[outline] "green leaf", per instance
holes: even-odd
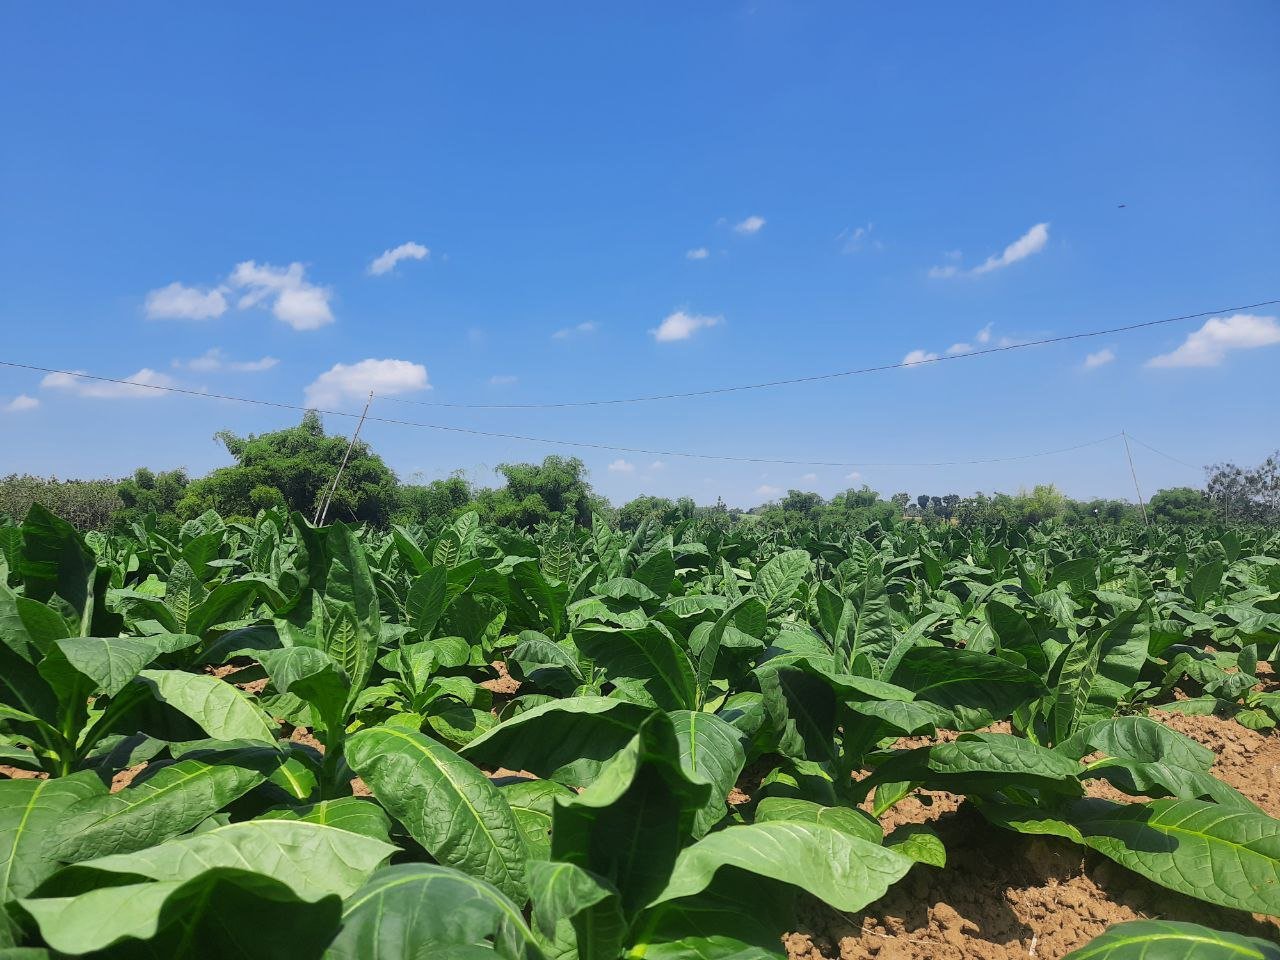
[[[829,807],[802,798],[770,796],[763,799],[758,805],[755,812],[755,822],[788,821],[814,823],[840,830],[852,836],[878,845],[883,840],[883,831],[879,823],[860,809],[848,807]]]
[[[163,842],[187,831],[266,779],[267,773],[284,758],[273,751],[261,751],[256,759],[232,752],[216,763],[188,758],[159,769],[154,775],[114,794],[82,800],[64,812],[61,824],[50,832],[54,858],[70,863],[113,854],[128,853]]]
[[[1138,920],[1112,926],[1084,946],[1066,955],[1062,960],[1280,960],[1280,946],[1264,940],[1216,930],[1191,923],[1161,920]]]
[[[571,798],[575,795],[572,790],[552,780],[522,779],[500,785],[500,791],[513,811],[525,841],[529,860],[547,860],[550,856],[550,839],[555,797]]]
[[[138,675],[150,688],[156,698],[189,717],[215,740],[250,740],[268,743],[275,743],[275,731],[267,718],[257,706],[232,684],[215,677],[172,670],[144,670]]]
[[[724,817],[727,811],[726,797],[735,784],[747,760],[741,735],[737,729],[715,715],[698,711],[673,711],[670,716],[680,749],[681,766],[690,778],[708,783],[712,789],[706,804],[698,810],[693,827],[694,838],[703,836]]]
[[[906,652],[893,676],[881,678],[913,691],[917,699],[934,703],[951,711],[956,717],[961,729],[974,729],[1008,717],[1016,709],[1038,696],[1043,690],[1043,682],[1028,670],[998,657],[966,650],[936,647],[916,647]]]
[[[371,788],[376,798],[436,860],[489,882],[519,902],[526,900],[526,852],[516,818],[498,789],[477,768],[441,744],[417,732],[386,726],[359,731],[347,741],[346,760]]]
[[[3,936],[4,918],[2,905],[30,893],[56,869],[57,863],[46,847],[46,838],[58,830],[68,809],[78,803],[106,793],[106,788],[93,772],[85,771],[71,776],[53,779],[0,780],[0,936]]]
[[[756,573],[753,589],[763,602],[770,613],[776,612],[787,604],[810,570],[811,560],[807,551],[796,549],[787,551],[771,559]]]
[[[74,691],[87,685],[88,693],[99,692],[113,697],[139,674],[160,652],[157,643],[150,639],[127,637],[103,638],[77,637],[55,641],[51,654],[40,666],[41,672],[65,701]]]
[[[653,622],[635,630],[618,629],[597,625],[575,629],[573,639],[585,658],[604,668],[608,679],[623,697],[639,704],[666,710],[689,709],[696,705],[696,686],[692,667],[687,655],[660,624]]]
[[[712,790],[706,782],[691,779],[679,762],[679,745],[670,719],[660,712],[646,720],[630,743],[602,768],[599,777],[578,796],[558,801],[553,815],[552,860],[575,864],[613,885],[619,891],[624,912],[630,918],[663,888],[682,844],[691,834],[697,810],[704,806]]]
[[[381,868],[344,903],[341,930],[325,954],[325,960],[412,960],[441,957],[472,957],[461,949],[492,940],[501,948],[498,952],[507,957],[536,956],[536,946],[517,905],[490,884],[449,867],[422,863],[407,863]]]
[[[1270,915],[1280,915],[1280,822],[1261,813],[1198,800],[1158,800],[1147,803],[1117,804],[1104,801],[1082,801],[1076,804],[1067,820],[1080,832],[1084,843],[1130,869],[1173,890],[1223,906]]]
[[[297,820],[329,826],[388,842],[391,828],[390,818],[377,803],[367,799],[356,797],[340,797],[299,806],[278,808],[264,812],[256,819],[263,820],[279,819],[288,820]]]
[[[288,647],[283,649],[259,651],[258,657],[278,694],[292,693],[313,707],[313,716],[323,730],[340,732],[346,723],[346,706],[351,692],[346,681],[329,655],[313,647]]]
[[[1080,794],[1080,788],[1076,778],[1080,768],[1074,760],[1020,737],[1007,734],[964,734],[955,741],[896,753],[876,768],[872,776],[862,783],[867,787],[881,783],[911,782],[924,784],[927,789],[979,794],[1001,789],[1006,786],[1020,786]]]
[[[255,580],[243,579],[220,584],[192,610],[182,632],[203,637],[208,630],[222,623],[239,619],[259,591],[259,585]]]
[[[653,900],[651,906],[700,893],[710,885],[717,871],[730,866],[801,888],[839,910],[857,912],[880,897],[912,867],[913,859],[830,826],[792,821],[773,821],[729,827],[708,836],[682,851],[667,884]]]
[[[539,705],[503,722],[462,749],[461,755],[474,762],[528,772],[573,786],[585,786],[595,779],[603,765],[630,741],[652,710],[627,701],[611,698],[588,696],[561,699]]]
[[[1171,795],[1185,799],[1203,798],[1256,810],[1255,806],[1237,791],[1220,781],[1209,772],[1215,758],[1212,751],[1159,722],[1140,716],[1115,717],[1090,726],[1054,748],[1058,752],[1075,759],[1100,751],[1111,760],[1095,760],[1081,776],[1093,776],[1105,778],[1118,788],[1134,795],[1149,796]]]
[[[557,927],[564,921],[569,921],[573,931],[571,951],[579,960],[616,960],[625,944],[628,927],[621,909],[618,891],[608,882],[575,864],[558,862],[540,862],[532,865],[531,882],[534,923],[547,940],[557,939]]]
[[[253,929],[255,938],[261,933],[275,950],[281,941],[265,928],[280,923],[278,907],[291,902],[325,903],[325,909],[300,912],[329,938],[337,922],[338,898],[354,893],[395,848],[380,841],[319,824],[278,820],[235,823],[174,840],[133,853],[104,857],[63,868],[40,888],[40,896],[19,901],[40,927],[42,937],[55,949],[69,953],[83,953],[103,948],[127,936],[147,940],[178,926],[170,941],[183,945],[173,953],[162,951],[162,955],[197,956],[190,940],[195,931],[214,930],[230,916],[236,916],[236,929]],[[304,950],[314,946],[306,925],[283,924]],[[276,902],[275,921],[252,904],[264,898]],[[219,910],[212,914],[201,908],[202,901],[218,902]],[[224,932],[215,944],[231,934]]]
[[[409,623],[422,639],[429,639],[445,607],[447,584],[447,572],[443,567],[428,567],[419,570],[421,575],[412,582],[405,600]]]
[[[925,824],[903,824],[884,839],[885,847],[906,855],[916,862],[940,868],[946,867],[946,851],[941,839]]]
[[[575,657],[570,650],[537,631],[528,630],[520,632],[515,648],[507,655],[506,662],[512,676],[523,683],[528,683],[537,688],[568,694],[583,682],[583,675]]]

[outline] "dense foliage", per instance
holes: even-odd
[[[812,491],[795,490],[746,512],[718,504],[699,508],[692,499],[643,495],[615,509],[592,490],[583,461],[551,455],[538,464],[518,463],[496,467],[504,483],[496,488],[475,488],[461,472],[430,482],[401,482],[364,442],[356,443],[345,468],[339,473],[348,442],[344,436],[326,436],[319,416],[309,412],[297,427],[242,438],[225,431],[216,436],[236,462],[192,482],[182,469],[157,472],[142,467],[124,481],[68,481],[13,475],[0,479],[0,517],[21,518],[37,502],[83,529],[124,533],[153,513],[152,526],[168,532],[211,509],[226,517],[249,517],[274,506],[313,517],[338,475],[328,518],[386,529],[392,524],[416,524],[433,534],[465,513],[475,512],[485,524],[527,531],[561,519],[589,527],[592,516],[604,516],[624,530],[635,530],[644,520],[669,525],[692,518],[726,518],[793,528],[800,522],[841,527],[889,526],[900,520],[946,521],[969,528],[1009,524],[1022,526],[1053,520],[1077,524],[1136,524],[1142,519],[1137,505],[1121,500],[1074,501],[1049,483],[1015,494],[895,494],[886,500],[865,484],[826,498]],[[1226,463],[1210,468],[1205,492],[1187,486],[1158,491],[1147,508],[1153,520],[1179,526],[1219,522],[1280,523],[1280,457],[1277,453],[1252,470]]]
[[[918,787],[963,794],[998,827],[1066,838],[1172,890],[1234,909],[1280,916],[1280,824],[1210,773],[1212,753],[1143,714],[1148,706],[1228,716],[1259,730],[1276,725],[1280,695],[1256,692],[1258,664],[1275,663],[1280,635],[1280,535],[1259,531],[1038,527],[970,533],[950,525],[786,528],[709,516],[662,525],[644,516],[633,531],[557,522],[524,534],[464,515],[435,533],[314,525],[277,507],[240,522],[206,512],[167,535],[144,523],[130,536],[85,535],[38,506],[19,525],[0,529],[0,762],[38,778],[0,780],[0,944],[35,948],[24,955],[310,957],[398,960],[411,957],[753,958],[775,956],[800,892],[857,912],[913,869],[945,869],[946,850],[927,829],[883,830],[878,818]],[[1113,947],[1188,943],[1257,950],[1255,942],[1173,923],[1111,933]],[[765,774],[745,804],[726,802],[748,763]],[[1085,784],[1103,779],[1130,801],[1086,800]],[[930,737],[916,749],[894,749],[900,736]]]

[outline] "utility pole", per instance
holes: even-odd
[[[327,512],[341,477],[365,419],[374,396],[374,391],[370,391],[367,401],[349,442],[338,470],[322,504],[317,509],[316,515],[313,519],[313,525],[321,526],[327,517]]]
[[[1141,513],[1144,523],[1144,527],[1149,527],[1149,522],[1142,493],[1140,489],[1139,484],[1131,454],[1130,446],[1128,440],[1127,433],[1122,430],[1122,436],[1124,443],[1127,458],[1139,503]]]

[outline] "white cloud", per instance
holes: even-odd
[[[592,321],[586,321],[573,326],[559,329],[552,334],[553,339],[565,339],[595,332],[598,328],[598,324]]]
[[[222,349],[214,347],[199,357],[188,360],[173,360],[174,368],[185,369],[194,372],[261,372],[271,369],[280,362],[272,356],[265,356],[257,360],[237,361],[229,359]]]
[[[185,286],[177,281],[165,287],[150,291],[147,295],[145,303],[146,316],[150,319],[170,319],[203,320],[219,317],[227,310],[225,288],[221,287],[208,290]]]
[[[305,267],[297,261],[283,268],[246,260],[236,266],[229,280],[233,286],[247,290],[237,304],[242,309],[253,307],[269,299],[274,317],[298,330],[318,329],[335,321],[329,303],[333,293],[330,289],[309,283],[305,278]]]
[[[978,266],[966,271],[954,263],[931,267],[928,274],[932,278],[948,278],[963,275],[978,276],[1004,268],[1024,259],[1044,249],[1049,239],[1049,223],[1043,222],[1034,225],[1023,235],[1011,243],[998,255],[992,255]],[[957,259],[955,253],[947,254],[948,259]]]
[[[723,322],[723,316],[698,315],[679,310],[668,315],[657,328],[649,331],[658,342],[669,342],[689,339],[700,329],[716,326]]]
[[[709,250],[705,247],[698,247],[686,251],[685,258],[689,260],[706,260],[709,256]]]
[[[336,364],[306,387],[305,400],[308,407],[333,407],[347,400],[364,399],[371,390],[377,396],[388,396],[431,389],[426,368],[420,364],[398,359],[366,359],[354,364]]]
[[[514,384],[518,381],[518,377],[513,375],[494,375],[489,378],[488,384],[496,386],[509,385]]]
[[[1206,367],[1219,365],[1230,351],[1253,349],[1280,343],[1280,326],[1275,317],[1246,314],[1236,314],[1225,318],[1211,318],[1199,329],[1189,334],[1184,342],[1172,352],[1154,357],[1147,361],[1146,366],[1162,368],[1191,367]]]
[[[1115,352],[1109,348],[1104,348],[1102,350],[1088,354],[1083,363],[1084,370],[1092,370],[1113,362],[1116,358]]]
[[[845,240],[840,251],[846,254],[856,254],[869,246],[878,250],[883,248],[883,244],[878,240],[871,241],[871,235],[874,229],[874,224],[869,222],[864,226],[859,226],[851,229],[847,228],[837,235],[836,241]]]
[[[610,463],[607,468],[609,472],[620,473],[633,473],[635,470],[635,465],[625,459],[619,458]]]
[[[49,373],[41,381],[41,388],[65,390],[82,397],[98,399],[155,398],[162,396],[163,390],[149,389],[147,385],[154,387],[171,387],[176,385],[176,381],[167,375],[144,367],[136,373],[123,379],[128,382],[108,382],[83,379],[80,371],[71,374],[61,373]]]
[[[985,344],[990,341],[994,322],[989,322],[976,334],[975,338],[978,343]]]
[[[763,484],[756,488],[756,494],[761,496],[768,497],[776,496],[782,492],[780,488],[767,484]]]
[[[920,349],[915,349],[905,355],[901,363],[908,366],[913,365],[930,362],[939,359],[939,354]]]
[[[394,248],[388,249],[370,263],[368,271],[371,275],[382,275],[392,271],[400,261],[409,259],[414,260],[420,260],[429,259],[430,251],[427,247],[415,242],[406,242]]]
[[[763,217],[756,215],[752,215],[737,223],[733,228],[735,232],[745,235],[753,235],[759,232],[765,226],[766,221]]]
[[[953,344],[947,348],[946,353],[949,356],[953,356],[971,352],[973,348],[971,344],[963,342]]]
[[[13,413],[28,411],[39,407],[39,400],[26,394],[19,394],[2,407],[4,412]]]
[[[845,474],[845,479],[849,481],[858,481],[862,479],[862,474],[857,471],[853,471],[846,475]]]
[[[652,471],[657,471],[665,469],[666,465],[663,461],[655,460],[650,464],[649,469]]]
[[[807,473],[801,476],[802,482],[814,483],[818,480],[816,473]]]

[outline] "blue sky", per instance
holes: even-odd
[[[1259,3],[1140,3],[1106,6],[809,4],[378,6],[290,4],[6,6],[0,16],[0,359],[289,403],[355,410],[373,387],[375,415],[506,433],[713,455],[866,463],[912,463],[1020,456],[1128,432],[1188,463],[1256,462],[1280,444],[1275,415],[1280,333],[1277,306],[1117,336],[798,386],[631,406],[559,410],[435,410],[391,401],[518,403],[683,391],[820,373],[1280,298],[1279,6]],[[371,422],[364,435],[403,478],[437,478],[459,468],[485,483],[494,464],[576,452],[615,503],[645,492],[750,506],[792,486],[830,494],[865,481],[886,495],[1011,490],[1051,481],[1076,497],[1133,495],[1119,440],[1045,458],[949,467],[813,467],[729,463],[567,448]],[[293,412],[0,369],[0,470],[71,476],[121,475],[137,464],[202,472],[229,462],[214,431],[263,432],[297,421]],[[1201,473],[1135,446],[1145,491],[1201,480]]]

